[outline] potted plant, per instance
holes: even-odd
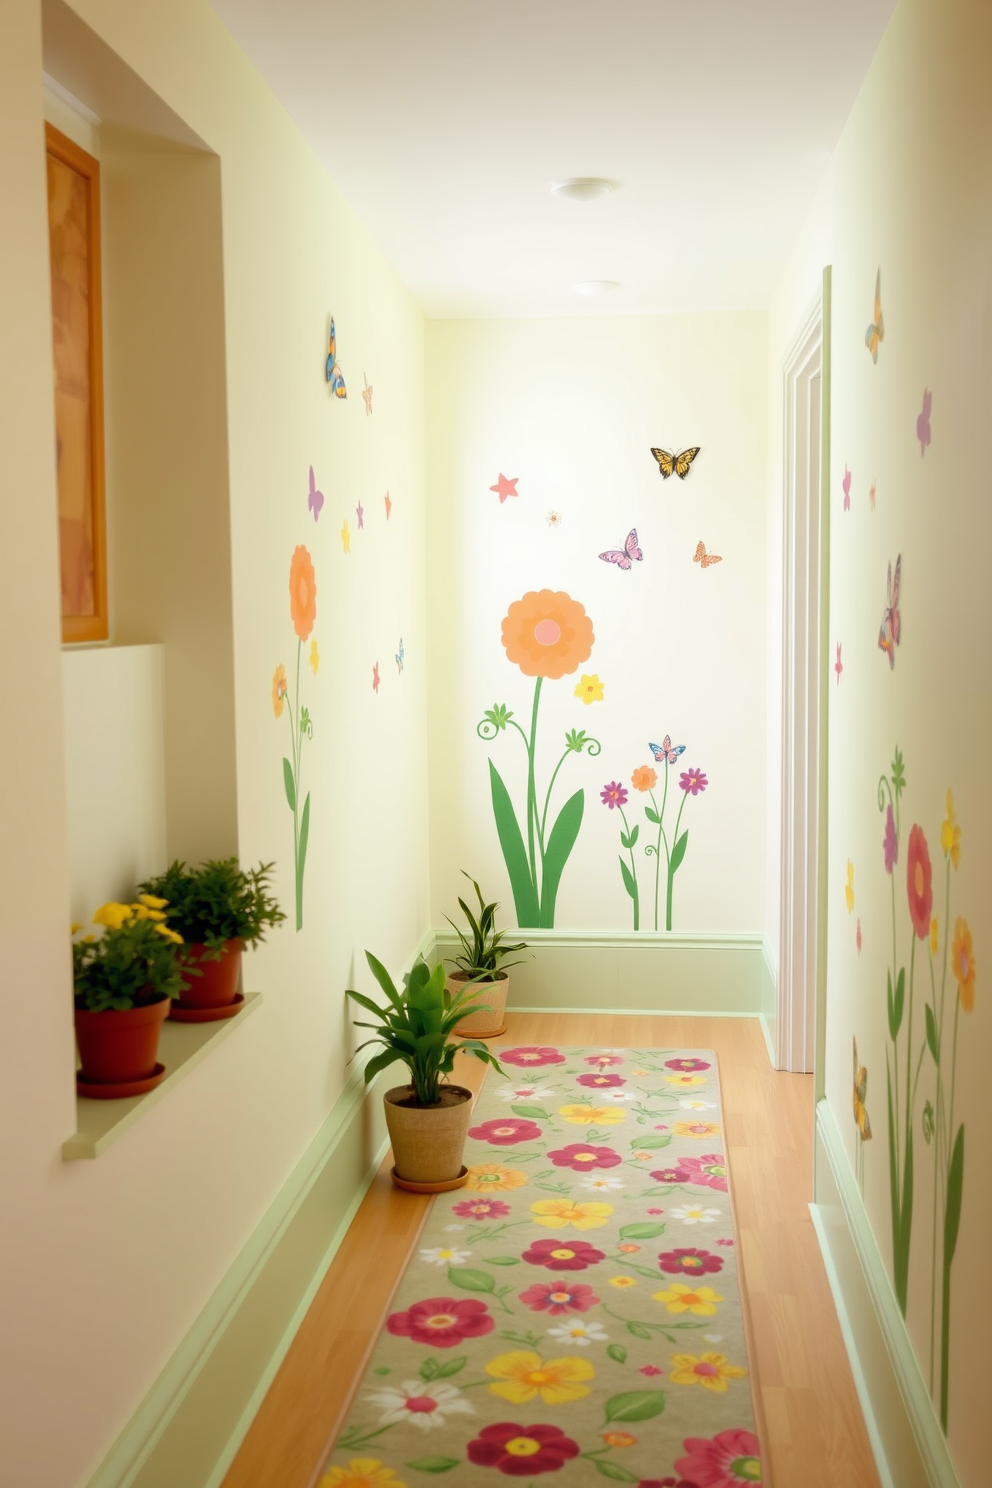
[[[505,1032],[505,1010],[509,986],[507,969],[499,964],[506,955],[527,948],[525,943],[502,945],[505,932],[495,929],[495,918],[499,903],[485,904],[478,884],[463,869],[463,873],[472,883],[478,899],[479,910],[478,919],[461,897],[458,901],[469,927],[468,935],[449,919],[458,936],[462,952],[451,960],[459,969],[449,975],[448,984],[452,993],[461,991],[469,984],[477,984],[476,993],[483,1005],[462,1018],[455,1030],[456,1034],[482,1038],[495,1037]]]
[[[388,1000],[384,1008],[360,992],[348,988],[347,995],[375,1017],[375,1023],[355,1020],[357,1027],[376,1029],[375,1036],[358,1047],[379,1043],[383,1050],[371,1058],[363,1071],[366,1086],[384,1069],[398,1060],[407,1065],[411,1083],[389,1089],[384,1096],[385,1115],[394,1155],[393,1181],[401,1188],[419,1192],[440,1192],[459,1187],[467,1180],[462,1154],[471,1116],[472,1095],[469,1090],[441,1079],[451,1073],[455,1054],[462,1049],[503,1073],[495,1056],[479,1041],[452,1042],[451,1035],[461,1016],[475,1009],[465,1006],[465,991],[454,997],[446,990],[444,968],[440,964],[431,972],[421,957],[403,978],[403,991],[397,989],[383,964],[366,951],[368,965]]]
[[[195,869],[176,859],[165,872],[140,884],[142,892],[167,901],[169,921],[182,938],[183,987],[170,1015],[174,1020],[204,1022],[232,1016],[240,1010],[244,999],[238,988],[242,951],[265,940],[265,931],[286,918],[269,889],[273,863],[261,863],[255,868],[241,869],[236,856],[221,860],[208,860]]]
[[[74,1016],[81,1067],[77,1074],[77,1089],[82,1095],[105,1099],[139,1095],[157,1086],[167,1071],[156,1061],[160,1028],[183,984],[177,949],[182,939],[167,923],[165,899],[143,894],[134,904],[106,903],[94,915],[94,923],[104,928],[101,936],[90,933],[73,940]],[[72,925],[74,938],[83,927]]]

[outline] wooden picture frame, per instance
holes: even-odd
[[[46,122],[46,163],[52,302],[52,318],[62,629],[62,643],[106,640],[109,636],[107,578],[104,444],[100,211],[100,162]]]

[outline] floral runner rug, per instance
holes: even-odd
[[[529,1046],[498,1050],[507,1078],[490,1071],[474,1111],[466,1153],[468,1184],[436,1199],[322,1476],[319,1488],[417,1488],[440,1480],[454,1488],[495,1488],[507,1477],[527,1488],[604,1488],[603,1480],[645,1488],[737,1488],[762,1482],[746,1352],[715,1058],[711,1051],[592,1050]]]

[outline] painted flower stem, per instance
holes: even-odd
[[[528,849],[532,880],[537,885],[537,874],[535,852],[535,826],[537,822],[535,763],[539,704],[543,678],[539,676],[535,680],[530,736],[528,744],[528,792],[527,805],[528,827]]]
[[[667,893],[666,900],[666,931],[672,931],[673,901],[674,877],[681,860],[673,867],[671,857],[668,861]],[[683,810],[689,793],[685,791],[680,805],[673,835],[673,843],[677,846],[679,839],[679,827]]]
[[[636,838],[631,836],[631,832],[622,805],[618,809],[624,825],[624,835],[627,841],[631,867],[633,911],[633,928],[636,932],[639,928],[640,907],[639,898],[639,889],[636,871],[636,862],[634,852],[634,845]]]

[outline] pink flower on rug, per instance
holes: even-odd
[[[533,1243],[521,1256],[524,1261],[556,1271],[580,1271],[605,1259],[605,1253],[582,1240],[575,1240],[543,1239]]]
[[[584,1062],[597,1065],[601,1067],[609,1067],[622,1064],[623,1060],[621,1056],[610,1054],[584,1056]],[[500,1055],[501,1060],[505,1059],[506,1055]]]
[[[651,1172],[650,1177],[660,1183],[672,1184],[688,1182],[689,1178],[687,1163],[682,1163],[676,1166],[664,1168],[660,1170]]]
[[[511,1213],[510,1207],[502,1201],[482,1198],[464,1201],[454,1206],[453,1213],[463,1218],[469,1218],[479,1221],[505,1217]]]
[[[687,1176],[682,1180],[726,1192],[728,1188],[726,1159],[723,1154],[711,1154],[696,1158],[687,1158],[682,1160],[681,1165]]]
[[[720,1432],[712,1439],[690,1438],[683,1442],[688,1455],[674,1462],[676,1471],[695,1482],[699,1488],[738,1488],[742,1485],[760,1484],[762,1480],[759,1443],[755,1434],[743,1429],[731,1429]]]
[[[500,1063],[507,1063],[520,1067],[534,1067],[565,1063],[565,1056],[556,1049],[548,1046],[523,1046],[499,1053]]]
[[[518,1295],[521,1301],[534,1311],[546,1311],[552,1316],[558,1316],[573,1312],[585,1312],[601,1300],[587,1284],[534,1284]]]
[[[616,1074],[601,1073],[595,1074],[589,1073],[578,1076],[577,1083],[586,1087],[605,1088],[619,1087],[626,1083],[624,1078]]]
[[[705,1070],[711,1067],[710,1063],[694,1057],[682,1057],[665,1061],[665,1067],[678,1071],[689,1072],[695,1072]]]
[[[415,1303],[406,1311],[389,1315],[386,1324],[388,1331],[395,1336],[409,1337],[412,1341],[434,1347],[450,1348],[469,1338],[479,1337],[494,1331],[494,1322],[485,1304],[475,1300],[458,1300],[441,1297]]]
[[[612,1168],[622,1163],[622,1156],[611,1148],[583,1143],[571,1143],[564,1148],[548,1152],[548,1156],[556,1167],[569,1167],[576,1171],[598,1168]]]
[[[468,1135],[475,1139],[485,1141],[493,1145],[512,1145],[540,1138],[543,1130],[533,1121],[521,1118],[512,1117],[491,1119],[469,1129]]]
[[[504,1422],[482,1428],[478,1437],[467,1444],[468,1460],[473,1464],[496,1468],[504,1474],[519,1477],[560,1470],[563,1465],[579,1455],[579,1445],[556,1426],[545,1424],[525,1425]]]
[[[693,1248],[677,1248],[669,1252],[664,1252],[659,1255],[659,1263],[661,1270],[669,1274],[692,1275],[700,1275],[718,1272],[723,1269],[724,1263],[723,1259],[705,1250]]]
[[[722,1239],[717,1239],[715,1243],[720,1246],[731,1247],[735,1244],[734,1240],[729,1238],[720,1238]]]
[[[640,1367],[639,1372],[646,1376],[651,1377],[661,1376],[665,1371],[661,1368],[652,1364],[648,1364]]]

